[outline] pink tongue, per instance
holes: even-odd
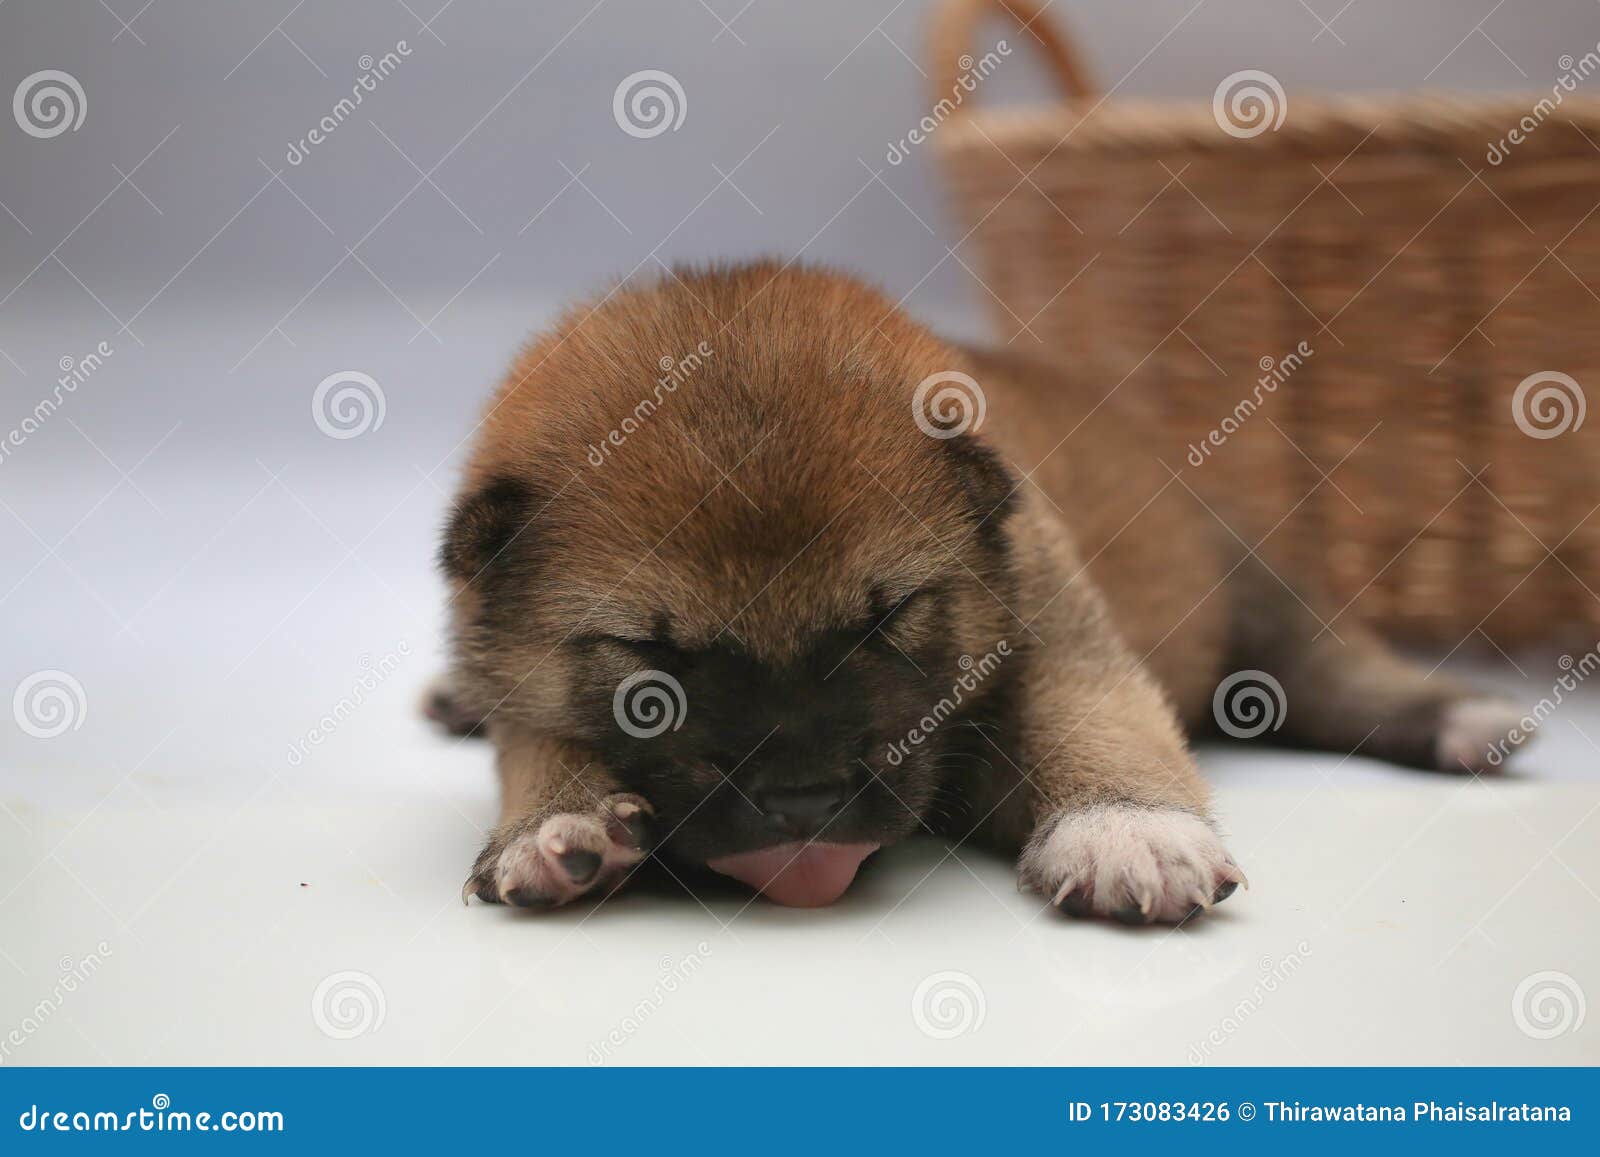
[[[833,903],[847,890],[863,860],[878,848],[878,844],[856,844],[790,843],[756,851],[736,854],[709,860],[708,867],[736,879],[761,892],[776,904],[797,907],[820,907]]]

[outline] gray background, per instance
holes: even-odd
[[[932,237],[882,188],[857,193],[895,141],[926,112],[926,0],[454,0],[226,3],[185,0],[10,0],[0,11],[0,77],[7,97],[20,77],[44,67],[69,71],[85,85],[89,111],[81,130],[41,144],[0,124],[0,196],[32,233],[0,214],[0,261],[7,293],[158,143],[133,180],[160,212],[124,186],[70,240],[61,255],[121,319],[137,314],[215,233],[234,220],[148,309],[178,312],[185,294],[258,294],[264,308],[289,309],[351,245],[372,268],[336,272],[303,308],[348,295],[385,300],[374,275],[396,289],[419,317],[430,318],[494,256],[500,258],[444,316],[461,317],[488,293],[564,298],[657,256],[669,261],[769,251],[848,263],[903,291],[922,278],[951,234],[926,151],[885,175],[910,210],[941,229]],[[1295,90],[1548,89],[1561,53],[1580,55],[1600,40],[1600,16],[1592,0],[1305,0],[1145,0],[1138,4],[1055,0],[1048,15],[1069,21],[1102,85],[1120,96],[1208,97],[1221,77],[1241,68],[1264,68]],[[610,115],[613,89],[623,76],[647,67],[673,73],[687,92],[688,113],[680,130],[641,142],[618,130]],[[380,56],[405,39],[413,54],[303,165],[286,165],[285,150],[348,92],[363,54]],[[981,91],[985,103],[1050,95],[1021,53]],[[966,276],[949,261],[922,291],[927,303],[958,308],[972,300]],[[24,299],[75,287],[61,269],[42,270]],[[272,185],[265,164],[283,172],[291,190]],[[734,190],[717,182],[742,159]],[[1020,35],[994,22],[984,39]]]
[[[71,72],[87,94],[79,130],[35,140],[0,106],[0,432],[15,428],[52,389],[59,365],[107,341],[115,352],[25,443],[0,460],[1,691],[41,668],[68,671],[85,687],[85,724],[47,743],[0,731],[16,810],[35,796],[141,804],[167,792],[246,795],[269,775],[318,796],[334,785],[477,784],[488,799],[482,754],[427,741],[409,705],[438,663],[441,591],[430,565],[436,528],[483,397],[518,343],[562,300],[656,263],[771,252],[839,263],[875,277],[918,314],[958,331],[982,332],[983,289],[945,247],[957,237],[927,147],[891,168],[884,154],[927,110],[924,0],[559,0],[368,0],[227,4],[171,0],[12,0],[0,6],[0,97],[41,68]],[[1431,86],[1548,91],[1564,52],[1580,56],[1600,39],[1600,7],[1589,0],[1434,0],[1396,5],[1369,0],[1163,0],[1134,4],[1055,1],[1114,96],[1209,98],[1221,77],[1245,67],[1270,70],[1290,93]],[[670,71],[687,94],[682,128],[647,140],[626,135],[612,117],[618,81],[641,68]],[[387,399],[383,425],[348,441],[324,436],[311,418],[316,383],[342,369],[371,374]],[[378,691],[386,710],[362,713],[296,767],[285,754],[370,663],[404,645],[410,653]],[[351,89],[363,54],[381,56],[403,39],[412,54],[299,166],[285,152]],[[1024,50],[980,89],[984,103],[1048,98],[1051,90]]]

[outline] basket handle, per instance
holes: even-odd
[[[988,13],[1003,16],[1030,35],[1043,53],[1050,70],[1068,101],[1087,101],[1094,97],[1096,88],[1072,41],[1055,22],[1044,18],[1042,9],[1032,0],[944,0],[935,14],[930,40],[932,55],[930,78],[935,103],[946,100],[972,65],[962,66],[959,60],[976,44],[979,21]],[[966,106],[958,103],[952,115],[960,115]]]

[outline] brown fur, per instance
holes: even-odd
[[[1361,742],[1389,757],[1427,763],[1439,740],[1440,706],[1462,701],[1464,689],[1432,684],[1363,634],[1350,649],[1318,633],[1315,597],[1287,589],[1146,445],[1139,413],[1048,367],[943,343],[860,282],[825,272],[761,263],[673,275],[656,285],[622,287],[569,313],[516,360],[484,419],[444,551],[457,643],[450,698],[465,717],[482,719],[500,751],[506,813],[468,888],[487,899],[506,899],[515,841],[553,814],[603,811],[618,790],[638,792],[660,811],[667,851],[701,862],[726,842],[760,847],[760,833],[709,826],[699,800],[849,772],[880,798],[881,810],[841,822],[882,843],[924,827],[1022,850],[1024,881],[1072,911],[1176,920],[1228,893],[1240,876],[1208,827],[1178,816],[1209,816],[1208,794],[1186,745],[1185,729],[1205,726],[1218,680],[1231,669],[1269,664],[1291,693],[1285,740],[1336,748]],[[619,748],[605,717],[610,687],[657,662],[703,673],[707,655],[724,655],[727,685],[700,682],[689,712],[700,722],[725,698],[722,731],[744,721],[739,696],[773,729],[750,751],[722,751],[723,731]],[[895,770],[874,753],[966,669],[954,660],[991,653],[1004,640],[1015,655],[938,729],[937,741]],[[987,400],[987,422],[959,437],[929,437],[912,419],[916,384],[950,370],[975,376]],[[841,667],[864,688],[821,708]],[[756,688],[812,672],[769,701]],[[885,611],[922,590],[896,617]]]

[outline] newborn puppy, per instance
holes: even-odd
[[[452,590],[454,663],[429,712],[456,731],[486,733],[498,753],[503,812],[463,894],[537,908],[616,888],[647,853],[716,869],[787,905],[816,906],[838,899],[872,851],[922,831],[1018,853],[1022,883],[1066,913],[1177,922],[1226,898],[1244,878],[1220,839],[1184,731],[1211,724],[1213,691],[1230,671],[1268,671],[1287,700],[1275,739],[1431,767],[1477,770],[1518,713],[1405,663],[1352,624],[1324,633],[1313,575],[1291,592],[1162,467],[1128,410],[1043,367],[945,344],[872,289],[833,273],[762,263],[674,275],[654,286],[620,288],[571,312],[518,358],[484,419],[440,553]]]

